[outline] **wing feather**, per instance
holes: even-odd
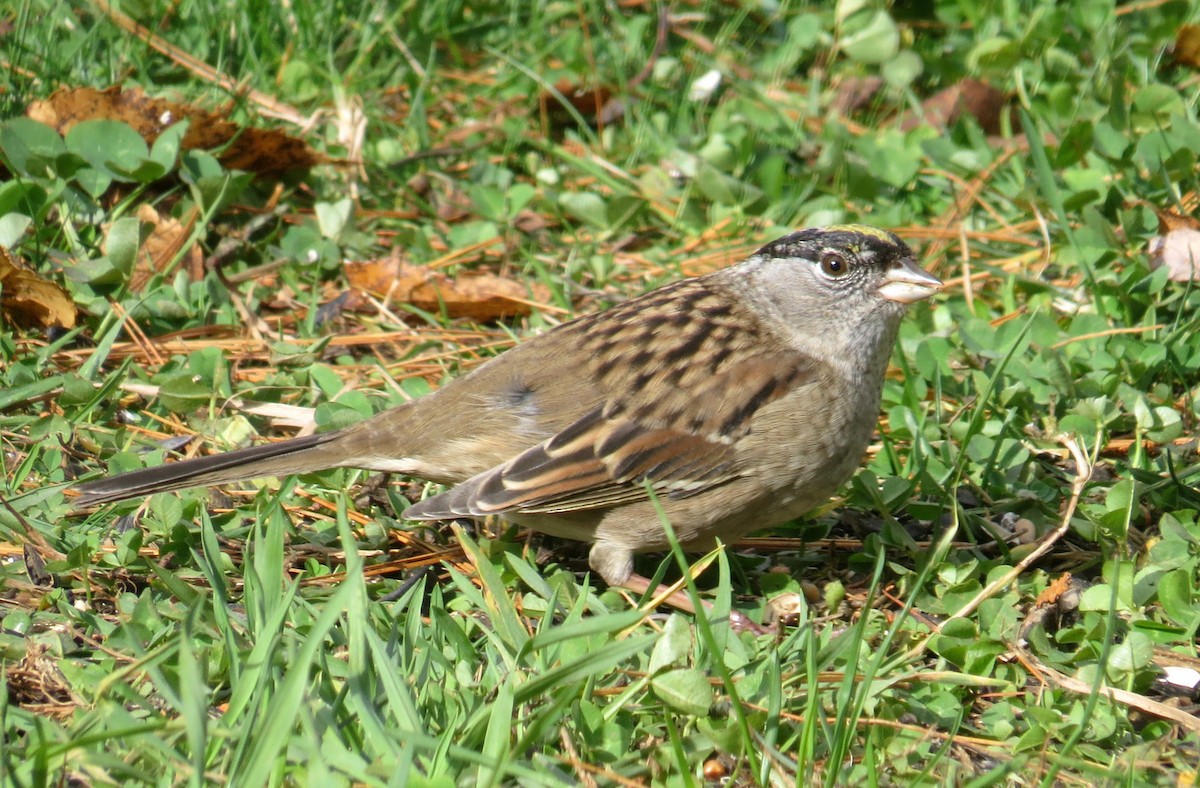
[[[576,386],[598,394],[599,404],[550,436],[502,463],[410,508],[406,515],[414,520],[510,513],[561,514],[623,505],[647,499],[646,485],[662,496],[685,497],[728,483],[746,471],[738,463],[737,442],[750,432],[755,415],[793,390],[819,380],[830,367],[776,338],[782,334],[716,278],[701,278],[671,285],[602,313],[576,319],[559,334],[586,362]]]
[[[793,350],[770,353],[763,352],[731,364],[682,390],[674,387],[660,400],[650,400],[640,391],[608,400],[551,437],[507,461],[407,510],[410,520],[509,513],[556,514],[607,508],[647,499],[646,482],[656,494],[680,499],[730,482],[742,473],[737,464],[736,441],[749,432],[752,415],[798,386],[813,382],[821,364]]]

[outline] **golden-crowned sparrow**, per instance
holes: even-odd
[[[884,374],[906,304],[931,296],[943,283],[917,266],[907,245],[891,233],[859,224],[801,230],[768,244],[739,265],[669,285],[604,311],[578,318],[524,342],[427,396],[343,429],[127,473],[81,484],[80,505],[95,504],[189,487],[316,471],[337,466],[396,472],[450,485],[450,489],[408,508],[406,518],[426,520],[495,514],[545,533],[593,543],[588,561],[607,583],[645,591],[647,581],[632,573],[632,555],[669,545],[646,485],[650,487],[685,548],[703,548],[799,516],[826,500],[856,469],[876,426]]]

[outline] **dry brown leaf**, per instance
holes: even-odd
[[[473,216],[474,205],[469,195],[452,180],[442,177],[433,178],[427,173],[420,173],[410,178],[406,185],[414,194],[432,205],[439,220],[448,223],[460,222]]]
[[[1151,237],[1148,245],[1149,263],[1152,270],[1165,266],[1169,269],[1169,278],[1174,281],[1200,280],[1200,221],[1193,217],[1171,211],[1154,208],[1158,218],[1160,236]]]
[[[1178,30],[1174,48],[1174,58],[1177,63],[1195,68],[1200,68],[1200,25],[1192,24],[1184,24]]]
[[[1200,280],[1200,230],[1189,228],[1173,229],[1164,235],[1152,238],[1148,246],[1150,269],[1155,269],[1166,266],[1169,272],[1169,278],[1174,281]]]
[[[238,169],[261,175],[278,175],[293,169],[309,167],[329,160],[307,148],[304,142],[278,131],[239,127],[217,114],[193,106],[148,97],[139,89],[124,89],[114,86],[104,90],[88,88],[61,88],[47,99],[32,102],[25,112],[29,117],[53,127],[63,135],[74,125],[85,120],[108,119],[123,121],[135,129],[150,145],[170,125],[184,119],[191,120],[182,143],[182,150],[223,148],[216,158],[227,168]]]
[[[53,659],[47,655],[48,647],[26,640],[26,655],[6,668],[5,675],[10,701],[30,711],[62,720],[70,716],[81,704]]]
[[[532,301],[546,301],[550,294],[538,283],[527,284],[498,276],[489,272],[463,272],[452,278],[444,274],[404,262],[394,257],[369,261],[347,262],[344,267],[351,286],[386,301],[408,303],[422,310],[439,312],[444,308],[449,317],[464,317],[484,321],[530,314]]]
[[[884,86],[884,81],[880,76],[872,75],[868,76],[850,76],[840,81],[836,86],[830,105],[830,111],[840,115],[849,116],[871,104]]]
[[[513,221],[513,227],[523,233],[531,235],[539,233],[557,225],[552,218],[536,211],[526,209],[519,212]]]
[[[1200,230],[1200,221],[1193,217],[1187,215],[1159,209],[1154,209],[1159,221],[1159,230],[1160,234],[1167,234],[1174,230],[1187,229]]]
[[[924,100],[921,114],[909,112],[900,117],[900,128],[907,131],[925,123],[942,131],[951,126],[964,114],[970,115],[987,134],[995,135],[1001,133],[1001,117],[1008,100],[1003,92],[981,81],[970,78],[966,78]]]
[[[601,126],[615,122],[624,114],[624,102],[615,100],[613,90],[603,85],[589,88],[577,85],[566,79],[557,82],[553,91],[543,90],[539,96],[539,107],[542,115],[551,129],[557,131],[574,126],[576,114],[593,127]],[[563,98],[575,112],[573,114],[562,102]]]
[[[0,313],[6,321],[22,328],[37,326],[43,328],[56,326],[68,329],[74,327],[76,320],[75,305],[66,291],[58,285],[20,266],[16,258],[6,249],[0,246]]]
[[[399,275],[400,266],[404,264],[394,256],[389,258],[382,258],[364,261],[346,261],[343,266],[350,286],[381,298],[390,297],[393,293],[392,286]]]
[[[170,216],[162,216],[148,203],[142,203],[137,210],[137,219],[151,229],[139,248],[135,269],[130,281],[130,288],[137,293],[150,277],[166,268],[187,244],[187,250],[183,254],[183,267],[194,282],[204,277],[204,259],[201,249],[191,241],[196,214],[194,209],[185,223]]]

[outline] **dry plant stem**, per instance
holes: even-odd
[[[311,408],[280,403],[262,403],[245,400],[236,396],[226,400],[221,409],[231,408],[243,413],[259,416],[269,419],[272,427],[290,427],[311,432],[315,427],[315,409]],[[156,385],[127,382],[120,384],[119,389],[149,399],[158,397],[161,387]]]
[[[162,366],[165,362],[165,358],[158,353],[154,342],[149,339],[120,303],[109,300],[109,308],[115,312],[124,323],[124,327],[131,340],[151,361],[156,366]]]
[[[578,773],[588,773],[604,778],[606,784],[618,785],[624,788],[643,788],[647,783],[627,778],[608,767],[579,760],[572,760],[568,754],[554,754],[549,757],[569,766]]]
[[[1072,484],[1072,494],[1059,525],[1042,542],[1039,546],[1002,576],[991,583],[983,589],[969,602],[962,608],[946,619],[937,629],[940,634],[950,621],[970,615],[986,600],[1008,585],[1051,548],[1067,531],[1086,484],[1091,478],[1092,464],[1074,437],[1060,436],[1060,440],[1069,450],[1077,465],[1077,473]]]
[[[652,598],[646,609],[647,614],[662,605],[667,605],[694,616],[697,612],[690,596],[682,587],[685,580],[681,579],[672,585],[658,585],[652,589]],[[731,610],[729,616],[729,625],[737,632],[748,631],[757,635],[774,633],[774,628],[757,624],[739,611]],[[626,589],[640,595],[645,595],[650,589],[650,579],[634,573],[621,586]],[[706,614],[712,611],[713,604],[705,600],[699,600]]]
[[[1043,267],[1049,266],[1053,258],[1052,251],[1053,245],[1048,225],[1041,211],[1034,208],[1034,214],[1037,222],[1041,237],[1042,263]]]
[[[574,746],[571,735],[566,726],[561,726],[560,731],[560,741],[565,754],[565,761],[573,767],[579,784],[585,788],[594,788],[600,784],[582,767],[583,762]]]
[[[28,521],[22,514],[13,507],[7,498],[0,496],[0,504],[21,526],[28,540],[25,544],[33,546],[41,559],[60,561],[65,559],[66,555],[55,549]]]
[[[970,261],[970,252],[968,240],[965,231],[964,227],[960,224],[960,251],[963,275],[962,276],[963,292],[967,307],[969,313],[974,313],[974,292],[972,284]]]
[[[312,127],[316,115],[304,116],[297,110],[273,97],[254,89],[245,89],[232,79],[207,64],[180,50],[112,6],[105,0],[96,0],[95,6],[114,23],[182,67],[196,74],[201,78],[235,94],[243,94],[258,107],[262,115],[282,120],[306,128]]]
[[[655,42],[651,53],[643,67],[629,82],[626,87],[627,92],[633,93],[653,72],[656,63],[665,50],[672,22],[665,3],[659,7]]]
[[[860,728],[879,727],[925,735],[931,739],[941,741],[951,741],[956,744],[974,749],[987,748],[1003,748],[1003,744],[990,739],[950,733],[922,726],[884,718],[868,717],[855,718],[855,726]],[[778,713],[781,718],[800,723],[806,721],[806,715],[783,711]],[[771,710],[767,707],[746,702],[746,708],[763,714],[769,714]],[[833,716],[824,718],[825,722],[832,725],[845,721]],[[841,682],[842,674],[832,674],[831,683]]]
[[[939,218],[934,225],[937,229],[950,230],[955,224],[959,224],[972,204],[978,202],[980,194],[994,173],[1024,146],[1014,141],[1001,151],[995,160],[970,181],[967,188],[956,198],[953,206]],[[944,236],[936,239],[924,252],[924,258],[936,262],[944,252],[949,243]],[[984,202],[980,202],[986,212],[992,213],[992,209]],[[993,214],[1000,224],[1005,224],[1000,216]],[[940,171],[935,174],[947,175]],[[951,180],[955,179],[950,175]]]
[[[1041,662],[1032,654],[1020,646],[1013,644],[1013,649],[1023,659],[1040,671],[1045,680],[1053,680],[1059,686],[1069,691],[1084,695],[1090,695],[1094,690],[1114,702],[1126,705],[1157,717],[1177,723],[1194,734],[1200,734],[1200,718],[1181,709],[1156,701],[1134,692],[1110,687],[1094,687],[1087,682],[1068,676]]]
[[[225,274],[224,281],[227,285],[239,284],[246,281],[250,281],[266,274],[271,273],[292,263],[288,258],[280,258],[269,262],[265,263],[231,274]]]
[[[1155,701],[1137,693],[1110,687],[1094,687],[1090,684],[1066,675],[1042,662],[1019,644],[1014,643],[1011,647],[1024,664],[1033,672],[1039,673],[1044,681],[1053,681],[1062,689],[1089,696],[1094,690],[1114,702],[1136,708],[1148,714],[1177,723],[1193,733],[1200,733],[1200,718],[1174,707]],[[948,620],[970,614],[981,603],[999,588],[1009,583],[1035,560],[1049,550],[1066,531],[1092,470],[1090,462],[1076,440],[1063,437],[1061,441],[1071,453],[1079,469],[1072,486],[1072,495],[1059,526],[1039,547],[1004,576],[991,584],[966,606]]]
[[[1136,334],[1159,330],[1167,327],[1166,324],[1156,324],[1148,326],[1141,326],[1119,327],[1079,335],[1057,342],[1050,346],[1051,349],[1057,349],[1079,341],[1084,341],[1116,335],[1129,334]]]
[[[923,168],[920,174],[944,178],[948,180],[962,190],[962,194],[967,195],[967,199],[958,210],[964,217],[971,202],[976,203],[997,225],[1011,229],[1012,225],[1004,219],[1002,212],[993,206],[982,194],[985,182],[978,179],[969,181],[947,170],[938,168]],[[956,233],[951,229],[955,227],[954,220],[946,223],[939,228],[950,232],[945,237],[949,238]],[[960,222],[958,232],[963,232],[963,227]]]
[[[225,288],[230,299],[254,339],[262,341],[268,337],[273,341],[278,341],[283,338],[283,334],[270,328],[268,324],[250,310],[232,282],[227,279],[221,264],[217,263],[208,267],[214,273]]]

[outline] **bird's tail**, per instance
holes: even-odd
[[[80,484],[75,488],[82,494],[74,501],[77,506],[91,506],[130,498],[200,486],[211,486],[266,476],[281,476],[319,471],[340,465],[341,453],[335,450],[337,442],[346,435],[341,430],[267,444],[129,472]]]

